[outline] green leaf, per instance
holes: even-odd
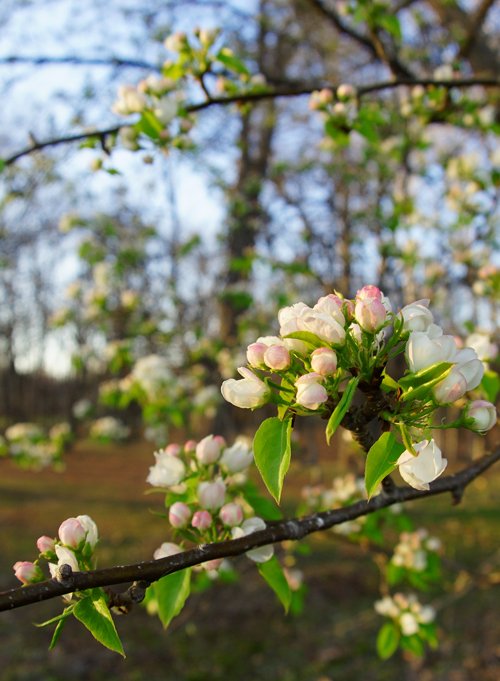
[[[297,339],[306,343],[316,348],[323,347],[327,345],[326,341],[321,340],[319,337],[312,333],[307,331],[298,331],[287,335],[285,338]]]
[[[249,75],[249,71],[244,63],[240,59],[235,56],[229,48],[223,47],[216,56],[216,60],[217,59],[228,68],[231,70],[244,75]]]
[[[399,630],[395,624],[391,622],[388,622],[383,625],[378,634],[376,646],[379,657],[384,660],[389,658],[396,652],[400,639],[400,634]]]
[[[253,446],[255,461],[258,469],[267,488],[278,504],[281,496],[284,478],[289,468],[291,455],[291,436],[292,424],[291,417],[283,421],[276,417],[265,419],[258,429],[254,437]]]
[[[442,379],[447,375],[447,370],[453,366],[453,363],[449,362],[439,362],[430,366],[415,373],[410,373],[399,379],[400,385],[405,389],[418,387],[426,384],[433,383]]]
[[[60,619],[57,624],[53,633],[53,635],[49,646],[49,650],[54,649],[60,637],[63,628],[67,620],[67,617],[63,617],[65,618]]]
[[[243,495],[248,504],[252,507],[256,515],[263,518],[265,520],[278,520],[283,517],[280,510],[271,499],[262,496],[255,484],[249,481],[247,481],[242,489]]]
[[[385,392],[397,391],[400,387],[399,383],[396,381],[389,375],[384,371],[383,376],[381,387]]]
[[[152,139],[159,139],[159,133],[164,129],[164,125],[160,122],[153,112],[146,110],[142,112],[141,117],[137,124],[134,126],[141,132],[142,132]]]
[[[418,635],[415,634],[411,636],[403,636],[401,639],[401,647],[406,650],[418,657],[423,657],[425,649],[424,644]]]
[[[163,577],[155,583],[149,588],[154,590],[154,595],[158,603],[158,614],[165,630],[170,623],[181,611],[190,593],[191,571],[189,568]]]
[[[490,402],[495,403],[498,393],[500,390],[500,378],[498,374],[494,371],[489,370],[485,372],[485,373],[481,382],[480,386],[485,393],[487,398]]]
[[[275,593],[282,604],[286,612],[288,612],[291,603],[292,593],[283,571],[281,565],[274,555],[271,559],[258,565],[258,569],[261,575]]]
[[[402,37],[400,23],[396,15],[392,14],[383,14],[377,18],[378,24],[383,28],[396,39],[400,40]]]
[[[0,173],[2,173],[6,167],[6,163],[5,160],[0,158]]]
[[[326,439],[328,444],[330,444],[331,439],[344,417],[350,406],[360,379],[359,377],[354,377],[349,382],[339,402],[332,413],[329,419],[326,430]]]
[[[109,649],[125,657],[122,645],[116,629],[102,589],[99,588],[90,590],[86,596],[76,604],[73,613],[78,620],[89,630],[96,640]]]
[[[367,456],[365,471],[365,485],[369,499],[382,479],[391,473],[396,466],[396,462],[401,454],[405,449],[403,445],[396,441],[394,436],[390,431],[382,434],[375,444],[370,449]]]

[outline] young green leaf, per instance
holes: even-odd
[[[292,422],[290,418],[283,421],[276,417],[266,419],[261,425],[254,436],[253,448],[256,465],[267,488],[278,504],[281,496],[284,478],[289,468],[291,455],[291,436]]]
[[[246,66],[240,59],[235,56],[229,48],[223,47],[215,57],[228,68],[233,71],[245,75],[249,75],[249,72]]]
[[[495,371],[489,370],[485,372],[485,373],[481,382],[480,386],[484,391],[488,400],[494,404],[495,404],[498,393],[500,390],[500,377]]]
[[[409,373],[399,379],[399,383],[404,389],[408,389],[410,387],[415,388],[436,381],[442,380],[446,374],[445,372],[453,366],[453,363],[449,362],[438,362],[415,373]]]
[[[305,331],[296,331],[285,336],[285,338],[295,339],[302,341],[316,348],[323,347],[326,345],[326,342],[322,340],[317,336],[311,332]]]
[[[53,650],[55,647],[59,639],[67,619],[65,616],[64,618],[60,619],[55,627],[51,641],[49,645],[49,650]]]
[[[73,611],[75,616],[90,632],[98,642],[113,651],[125,657],[122,645],[116,629],[102,589],[99,588],[90,590],[86,596],[78,602]]]
[[[391,657],[397,649],[400,639],[400,632],[396,625],[392,622],[386,622],[379,631],[376,645],[378,654],[381,659],[385,660]]]
[[[149,588],[154,590],[154,595],[158,604],[158,613],[164,628],[168,627],[173,618],[177,616],[181,611],[190,593],[191,571],[189,568],[163,577],[155,583]]]
[[[370,498],[381,481],[395,469],[397,460],[404,450],[404,446],[397,441],[391,432],[387,432],[382,434],[375,444],[370,449],[367,456],[365,471],[365,484],[368,497]]]
[[[274,555],[271,559],[258,565],[258,569],[260,574],[275,593],[282,604],[286,612],[288,612],[290,606],[292,595],[289,585],[287,581],[280,563]]]
[[[339,402],[332,413],[329,419],[326,430],[326,439],[328,444],[330,444],[331,439],[344,417],[350,406],[360,379],[359,377],[354,377],[349,382]]]

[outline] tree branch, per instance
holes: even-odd
[[[323,88],[330,88],[335,90],[337,86],[333,84],[324,83],[311,86],[295,86],[291,88],[279,88],[267,91],[219,97],[212,97],[196,104],[185,106],[187,112],[195,113],[216,106],[226,106],[234,104],[263,101],[276,98],[295,97],[309,95],[315,90]],[[500,80],[493,78],[470,78],[450,80],[436,80],[431,78],[413,79],[404,78],[396,80],[386,80],[359,87],[357,91],[359,98],[374,92],[408,86],[422,85],[423,87],[464,88],[477,86],[488,87],[500,87]],[[42,141],[37,141],[3,160],[5,166],[11,165],[19,159],[32,153],[49,147],[53,147],[80,141],[93,137],[103,140],[109,135],[118,133],[120,129],[130,127],[131,122],[102,129],[96,129],[81,133],[54,138]]]
[[[265,529],[238,539],[203,545],[166,558],[131,565],[119,566],[86,572],[64,573],[59,582],[55,579],[31,585],[15,588],[0,594],[0,611],[10,610],[63,595],[74,591],[134,582],[125,596],[117,600],[124,603],[140,601],[148,585],[164,576],[210,560],[241,555],[251,549],[287,540],[299,540],[312,533],[326,530],[334,526],[374,512],[397,503],[426,498],[450,491],[454,498],[460,497],[467,486],[496,462],[500,460],[500,446],[493,453],[485,456],[456,474],[439,479],[431,483],[429,491],[421,491],[408,487],[394,487],[366,501],[361,501],[349,506],[304,517],[269,523]]]
[[[80,57],[76,55],[62,57],[40,56],[23,56],[11,55],[0,58],[0,65],[22,64],[45,65],[54,65],[69,64],[79,66],[85,66],[89,65],[115,67],[127,67],[144,69],[156,71],[161,71],[161,67],[157,64],[140,60],[120,58],[118,57],[100,58],[96,57]]]
[[[370,53],[372,57],[386,64],[397,77],[409,78],[413,78],[414,74],[401,62],[395,54],[386,55],[384,50],[381,51],[380,46],[373,38],[359,32],[345,23],[335,9],[326,6],[323,0],[310,0],[311,4],[328,19],[330,20],[340,33],[346,35]]]

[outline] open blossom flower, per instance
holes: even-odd
[[[382,292],[376,286],[368,285],[359,290],[356,295],[354,316],[360,327],[366,331],[373,333],[380,329],[384,324],[386,320],[388,311],[384,305]]]
[[[407,450],[401,454],[397,462],[401,477],[412,487],[419,490],[429,490],[429,484],[443,473],[447,465],[447,460],[442,457],[441,451],[433,439],[429,440],[425,440],[413,445],[417,454],[416,456]]]
[[[465,411],[465,417],[471,419],[471,422],[468,426],[470,429],[480,433],[486,432],[495,426],[497,419],[497,415],[495,405],[487,401],[481,400],[477,400],[470,402]]]
[[[449,335],[443,335],[441,328],[433,324],[428,327],[426,332],[415,331],[411,333],[405,349],[406,360],[411,372],[415,373],[430,366],[439,362],[453,362],[457,351],[456,343],[453,337]]]
[[[415,331],[426,332],[429,327],[433,322],[433,313],[428,309],[429,299],[421,299],[403,307],[400,312],[404,322],[404,329],[411,331]]]
[[[232,446],[225,449],[219,462],[231,473],[236,473],[244,470],[253,462],[253,452],[247,438],[238,437]]]
[[[311,410],[317,410],[321,404],[327,401],[328,397],[327,391],[321,383],[324,379],[324,377],[317,373],[311,372],[300,377],[295,383],[297,389],[296,400],[297,404]]]
[[[264,405],[268,400],[270,396],[270,391],[266,384],[260,379],[249,369],[245,367],[239,367],[238,371],[243,378],[239,380],[233,379],[227,379],[222,383],[221,390],[224,399],[237,407],[253,409]]]
[[[51,575],[54,578],[57,572],[57,568],[63,565],[69,565],[73,571],[79,571],[80,567],[76,556],[74,552],[69,548],[59,545],[55,545],[55,552],[58,559],[58,564],[50,563],[48,564]]]
[[[98,540],[98,531],[96,523],[87,515],[80,515],[76,518],[83,527],[86,533],[85,538],[85,543],[89,545],[93,550]]]
[[[266,523],[259,517],[255,516],[244,521],[240,527],[232,527],[232,538],[235,539],[266,529]],[[269,545],[256,548],[249,551],[245,554],[253,561],[259,563],[267,562],[274,554],[274,545]]]
[[[342,344],[345,339],[345,332],[344,328],[345,320],[344,316],[339,306],[330,302],[325,302],[321,298],[317,308],[312,308],[300,302],[288,307],[281,309],[278,314],[278,318],[280,323],[280,333],[283,337],[298,331],[307,331],[313,333],[321,339],[329,343],[336,344]],[[298,353],[302,350],[297,349]]]
[[[168,453],[164,449],[154,453],[156,460],[156,464],[152,467],[150,467],[150,471],[146,481],[150,484],[156,487],[170,487],[179,484],[184,478],[186,471],[185,466],[182,460]]]

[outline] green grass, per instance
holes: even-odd
[[[47,651],[51,632],[31,625],[60,612],[60,603],[54,601],[0,615],[0,681],[103,681],[111,679],[160,681],[351,681],[397,681],[419,677],[419,681],[496,681],[500,676],[500,601],[499,510],[500,472],[499,467],[469,487],[461,505],[453,507],[448,496],[409,505],[416,525],[424,525],[442,539],[446,549],[448,594],[438,595],[441,647],[420,662],[405,659],[399,654],[385,664],[378,660],[373,649],[380,620],[372,608],[378,593],[378,570],[363,549],[341,543],[332,533],[319,535],[311,540],[312,554],[300,559],[308,587],[305,612],[299,617],[286,616],[247,558],[237,561],[243,577],[237,584],[219,585],[191,597],[185,610],[167,632],[141,608],[115,620],[127,654],[126,661],[100,647],[78,623],[70,623],[55,651]],[[9,461],[0,461],[0,522],[1,528],[0,585],[2,589],[16,585],[11,566],[16,561],[35,557],[34,541],[41,534],[55,535],[60,522],[69,516],[87,513],[95,519],[100,529],[99,562],[101,566],[150,558],[154,549],[166,538],[165,521],[150,512],[161,507],[161,497],[143,495],[148,467],[153,464],[150,446],[140,443],[113,448],[82,443],[68,456],[66,469],[63,473],[18,471]],[[293,477],[285,501],[289,505],[298,488],[297,477]]]

